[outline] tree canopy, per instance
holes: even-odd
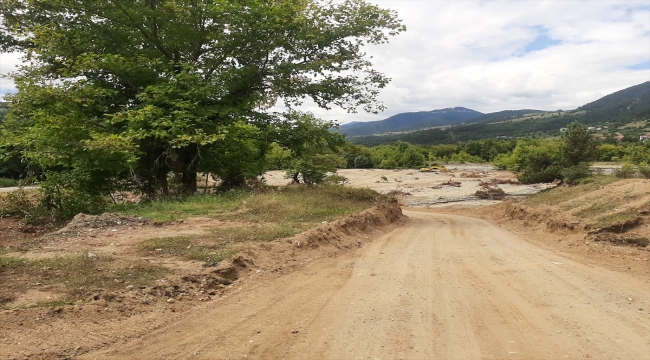
[[[25,54],[26,63],[14,76],[18,92],[7,97],[13,106],[2,125],[2,145],[20,148],[25,158],[39,167],[83,174],[88,190],[106,194],[118,186],[130,186],[149,194],[168,192],[170,178],[178,182],[188,193],[195,190],[198,170],[218,174],[234,185],[265,170],[261,161],[273,142],[299,150],[303,143],[286,141],[296,117],[294,109],[309,98],[322,108],[339,107],[351,112],[361,109],[375,113],[384,109],[376,95],[390,80],[375,70],[361,47],[385,43],[391,37],[405,30],[395,12],[358,0],[339,2],[302,0],[0,0],[0,51],[19,51]],[[280,101],[290,110],[284,113],[269,111]]]

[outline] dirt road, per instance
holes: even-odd
[[[580,263],[553,251],[536,246],[485,221],[461,216],[411,210],[404,212],[411,218],[407,224],[382,236],[359,250],[344,256],[316,261],[301,271],[286,275],[267,283],[252,283],[218,300],[179,315],[166,326],[129,343],[86,354],[84,358],[323,359],[650,359],[650,280]]]

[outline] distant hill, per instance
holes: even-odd
[[[374,134],[409,131],[461,123],[469,121],[483,115],[482,113],[469,109],[461,107],[450,108],[428,111],[403,113],[397,114],[383,120],[367,122],[357,122],[341,125],[338,132],[353,136],[370,135]]]
[[[626,123],[628,119],[642,118],[646,119],[650,118],[650,81],[645,81],[647,82],[618,91],[587,104],[580,107],[575,111],[586,111],[586,113],[581,115],[582,122],[589,123],[593,123],[605,121]]]
[[[485,114],[476,118],[471,121],[473,123],[486,122],[501,121],[505,120],[518,118],[523,116],[544,113],[546,112],[541,110],[525,109],[520,110],[508,110]]]
[[[575,121],[599,128],[598,133],[601,137],[613,137],[618,133],[626,135],[626,140],[638,139],[638,135],[650,131],[650,81],[610,94],[574,110],[568,111],[544,112],[536,110],[519,110],[512,112],[507,111],[483,115],[473,119],[471,124],[456,125],[443,129],[429,129],[400,134],[393,134],[381,136],[370,136],[348,137],[351,142],[358,143],[370,146],[405,141],[417,144],[430,145],[500,137],[521,137],[534,136],[543,137],[560,135],[560,129]]]

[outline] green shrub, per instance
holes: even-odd
[[[589,165],[585,163],[582,163],[575,166],[571,166],[563,169],[562,174],[564,182],[570,185],[575,185],[581,183],[581,179],[582,180],[590,176],[591,174],[589,167]]]
[[[503,170],[512,170],[515,166],[515,159],[511,153],[505,154],[507,153],[501,153],[495,157],[493,161],[493,165],[498,169]]]
[[[363,169],[368,168],[372,168],[373,166],[372,160],[368,156],[362,155],[357,157],[354,160],[354,167],[357,168],[361,168]]]
[[[398,166],[397,162],[393,159],[386,159],[382,160],[379,166],[380,168],[385,169],[394,169],[398,167]]]
[[[647,162],[643,162],[639,164],[637,168],[640,176],[646,179],[650,179],[650,166]]]
[[[33,193],[29,193],[23,189],[19,189],[19,190],[11,192],[0,198],[0,215],[8,215],[15,216],[27,219],[44,216],[45,212],[43,208],[39,206],[39,196]]]
[[[18,186],[18,181],[13,179],[4,178],[0,178],[0,188],[5,187],[13,187]]]
[[[620,169],[615,170],[614,174],[619,178],[632,178],[635,176],[636,172],[636,168],[634,164],[628,163],[626,163],[622,165]]]

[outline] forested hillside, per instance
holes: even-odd
[[[339,132],[351,136],[356,136],[395,132],[403,132],[453,124],[457,124],[472,120],[484,114],[477,111],[461,107],[450,108],[428,111],[401,113],[390,117],[384,120],[367,122],[358,122],[340,125]]]
[[[488,119],[472,124],[457,125],[442,129],[431,129],[399,134],[394,134],[379,136],[348,137],[351,142],[370,146],[404,141],[415,144],[431,145],[501,137],[549,137],[561,135],[560,129],[575,121],[599,128],[598,132],[599,138],[612,139],[617,136],[624,135],[623,141],[633,141],[638,139],[640,135],[650,131],[650,81],[616,92],[571,111],[541,112],[532,110],[518,116],[504,112],[500,112],[506,116],[489,118],[494,114],[483,115]],[[472,121],[480,121],[482,118],[476,118]]]

